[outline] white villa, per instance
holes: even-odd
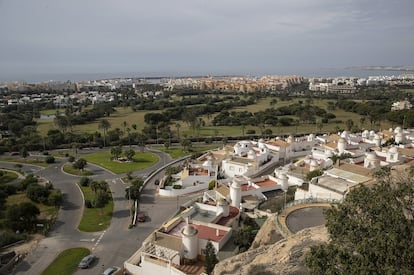
[[[218,253],[232,236],[233,230],[237,228],[240,214],[239,209],[230,205],[226,200],[221,199],[214,203],[202,203],[196,202],[188,206],[181,213],[165,223],[145,240],[141,248],[131,257],[123,265],[129,273],[134,274],[156,275],[171,274],[183,275],[186,274],[201,274],[204,268],[205,247],[209,240]]]

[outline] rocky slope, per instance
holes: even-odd
[[[270,218],[268,221],[264,224],[251,248],[248,251],[222,261],[217,264],[214,270],[214,275],[241,274],[251,275],[254,274],[305,274],[306,270],[304,263],[305,254],[309,251],[310,246],[322,243],[328,241],[328,235],[325,227],[321,226],[305,229],[283,240]]]

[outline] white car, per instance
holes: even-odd
[[[112,266],[112,267],[106,269],[103,273],[103,275],[113,275],[118,274],[118,273],[121,269],[121,268],[116,266]]]
[[[90,254],[90,255],[85,256],[81,261],[78,266],[78,267],[83,269],[87,268],[91,267],[90,266],[96,258],[94,255]]]

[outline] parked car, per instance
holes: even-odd
[[[121,269],[121,268],[116,266],[112,266],[112,267],[106,269],[103,273],[103,275],[114,275],[118,274],[118,273]]]
[[[85,269],[90,267],[90,266],[96,258],[94,255],[90,254],[90,255],[85,256],[81,261],[78,266],[80,268]]]

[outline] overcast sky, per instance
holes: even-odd
[[[321,68],[337,68],[366,65],[414,65],[414,0],[408,0],[183,0],[0,0],[0,80],[24,79],[30,75],[88,73],[184,74],[248,74],[252,75],[289,73]]]

